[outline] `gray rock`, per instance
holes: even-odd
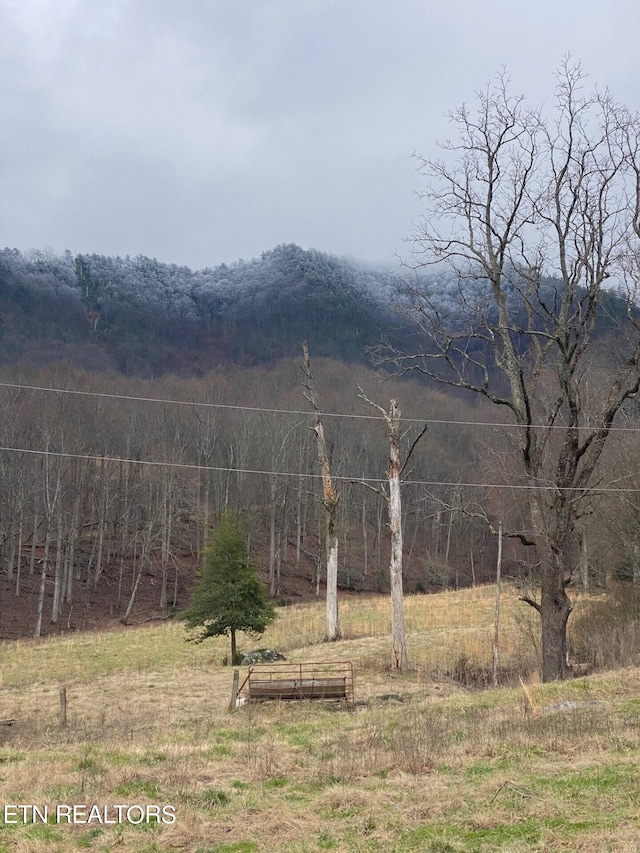
[[[387,694],[382,694],[376,697],[381,701],[386,702],[399,703],[403,703],[404,701],[403,697],[398,694],[386,693]]]
[[[257,649],[246,653],[241,660],[241,665],[250,665],[258,663],[269,663],[286,660],[285,656],[278,652],[267,648]]]

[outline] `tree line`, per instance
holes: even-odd
[[[0,569],[4,575],[3,618],[6,625],[13,598],[32,600],[24,625],[12,626],[12,632],[24,634],[81,627],[87,600],[127,623],[141,600],[157,614],[166,616],[185,604],[194,569],[207,542],[208,531],[220,514],[228,509],[244,517],[250,545],[256,552],[262,576],[272,598],[313,594],[324,588],[324,525],[312,413],[306,414],[299,361],[293,360],[269,369],[230,369],[187,381],[174,377],[145,381],[89,374],[70,367],[39,371],[1,371],[0,402],[3,414],[0,459]],[[411,592],[461,585],[485,579],[490,571],[491,536],[480,521],[467,519],[456,503],[456,478],[476,470],[471,432],[434,425],[424,446],[412,458],[411,480],[445,483],[441,486],[405,485],[406,588]],[[341,418],[325,416],[327,441],[340,496],[335,529],[340,542],[339,586],[353,590],[387,590],[389,537],[384,502],[355,482],[362,479],[384,482],[388,452],[385,422],[376,418]],[[323,411],[370,416],[367,406],[358,397],[358,384],[381,393],[411,396],[405,411],[418,419],[425,410],[458,417],[465,409],[460,402],[425,388],[393,380],[382,384],[372,371],[317,359]],[[60,391],[33,390],[15,384]],[[266,412],[270,408],[295,412]]]

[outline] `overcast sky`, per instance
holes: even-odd
[[[402,252],[420,208],[413,191],[421,187],[411,152],[430,155],[449,132],[446,115],[507,66],[515,89],[536,103],[553,100],[554,71],[568,52],[581,61],[590,78],[634,109],[640,108],[640,3],[636,0],[537,0],[528,4],[505,0],[261,0],[0,0],[0,246],[148,256],[197,268],[255,256],[277,244],[289,242],[363,260],[392,261],[394,252]]]

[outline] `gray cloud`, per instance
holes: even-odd
[[[56,250],[153,255],[162,260],[199,267],[257,254],[281,241],[369,259],[389,260],[420,211],[412,192],[419,184],[410,155],[414,149],[429,154],[448,131],[445,114],[507,65],[516,87],[535,102],[552,100],[553,70],[568,51],[583,62],[593,81],[610,87],[614,95],[636,109],[640,98],[636,39],[640,15],[636,0],[612,0],[605,8],[591,0],[542,0],[526,7],[502,0],[492,2],[399,0],[189,0],[4,0],[1,12],[0,60],[3,72],[0,137],[0,243],[21,248],[51,246]]]

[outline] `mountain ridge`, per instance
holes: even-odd
[[[0,303],[2,307],[0,358],[5,364],[19,361],[40,364],[63,359],[99,371],[154,377],[169,372],[199,376],[225,362],[245,365],[265,363],[296,354],[301,340],[308,338],[313,354],[351,361],[366,361],[366,349],[378,343],[382,335],[394,335],[401,322],[391,306],[400,279],[393,271],[364,267],[317,250],[304,250],[294,244],[280,245],[258,257],[196,271],[141,256],[132,259],[99,255],[78,255],[4,249],[0,254]]]

